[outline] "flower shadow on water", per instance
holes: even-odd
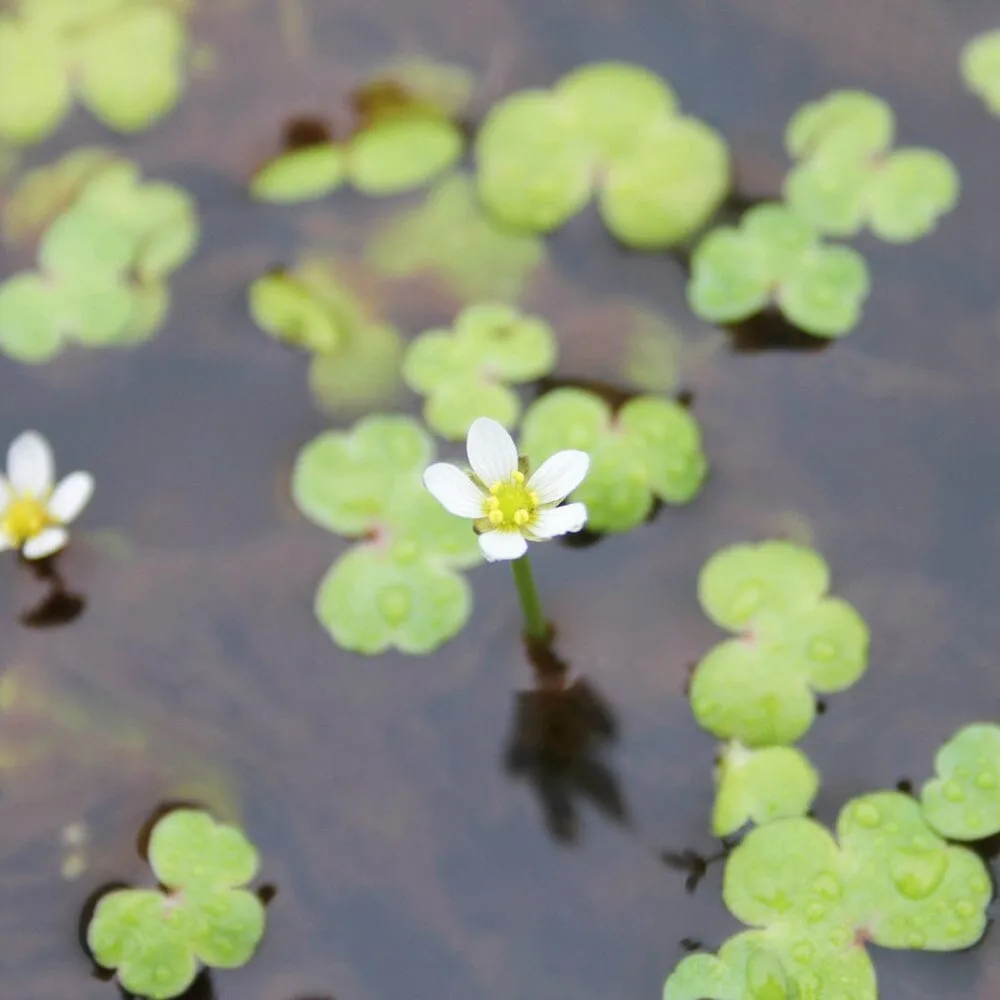
[[[579,838],[578,800],[586,800],[607,818],[624,826],[630,825],[629,809],[616,774],[603,755],[617,738],[617,723],[613,711],[599,692],[585,678],[570,679],[569,665],[557,657],[550,644],[526,641],[528,655],[535,672],[535,687],[516,694],[514,719],[504,756],[505,771],[512,777],[528,781],[537,796],[549,834],[559,843],[574,844]]]
[[[86,604],[85,598],[80,594],[69,589],[57,565],[58,556],[38,560],[21,559],[22,563],[34,573],[36,579],[43,583],[48,589],[40,601],[19,615],[19,620],[24,626],[32,628],[49,628],[67,624],[78,618],[84,611]]]

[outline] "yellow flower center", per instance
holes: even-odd
[[[0,518],[0,526],[15,548],[19,548],[28,540],[38,534],[52,522],[43,502],[32,496],[16,496],[4,509]]]
[[[484,508],[485,515],[494,529],[503,530],[520,530],[530,525],[536,518],[539,505],[537,494],[526,487],[524,474],[516,470],[509,481],[496,483],[489,487],[490,497],[485,501]]]

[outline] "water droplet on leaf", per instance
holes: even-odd
[[[947,781],[942,788],[942,793],[945,798],[952,802],[961,802],[965,797],[964,789],[955,781]]]
[[[891,880],[901,894],[912,900],[921,900],[927,898],[939,886],[945,875],[948,865],[947,856],[943,850],[922,851],[913,849],[900,848],[892,852],[889,859],[889,872]]]
[[[860,825],[871,828],[877,827],[881,822],[881,815],[878,809],[870,803],[865,802],[861,802],[855,805],[854,812],[854,817]]]

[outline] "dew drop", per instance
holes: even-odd
[[[962,925],[953,921],[948,923],[945,929],[946,935],[950,937],[958,937],[962,932]]]
[[[746,969],[746,995],[749,1000],[787,1000],[788,996],[787,980],[781,962],[773,955],[764,951],[754,951],[749,956]]]
[[[951,802],[960,802],[964,800],[965,794],[961,786],[956,781],[948,780],[942,788],[942,794],[944,798]]]
[[[393,547],[393,555],[396,561],[402,564],[409,564],[414,562],[419,554],[419,549],[416,543],[412,541],[402,541]]]
[[[894,836],[898,834],[900,830],[900,827],[898,823],[893,821],[885,825],[886,833],[890,835],[890,836]]]
[[[925,947],[927,942],[926,936],[919,932],[913,931],[907,937],[907,946],[912,949],[921,949]]]
[[[806,907],[805,912],[806,919],[812,923],[820,922],[826,915],[828,911],[826,906],[818,902],[812,902]]]
[[[805,964],[811,961],[815,954],[815,948],[811,943],[804,941],[795,945],[792,950],[792,955],[795,961]]]
[[[872,803],[862,802],[856,805],[854,809],[854,814],[855,818],[860,825],[870,828],[877,827],[881,822],[881,815],[879,811]]]
[[[835,948],[840,949],[847,946],[851,939],[851,932],[846,928],[840,927],[833,929],[829,935],[829,941]]]
[[[828,900],[837,900],[842,894],[842,888],[838,879],[830,873],[822,873],[817,877],[813,883],[813,890],[819,895]]]
[[[967,918],[974,916],[977,911],[977,907],[971,902],[967,900],[959,900],[955,906],[955,911],[960,917]]]
[[[376,603],[379,611],[384,620],[391,626],[401,625],[409,617],[412,606],[412,598],[409,588],[398,584],[384,587],[377,596]]]
[[[974,780],[974,783],[977,788],[983,790],[990,790],[997,787],[998,781],[996,773],[988,770],[984,770],[978,774]]]
[[[890,854],[888,867],[891,880],[899,892],[906,897],[913,900],[921,900],[930,896],[943,880],[948,864],[947,856],[943,850],[922,851],[914,849],[898,848]]]
[[[162,965],[158,965],[154,971],[154,977],[157,982],[167,982],[171,977],[170,969],[166,966]]]
[[[825,637],[816,637],[809,642],[807,649],[807,654],[811,659],[827,662],[834,660],[837,655],[837,647],[831,640]]]
[[[964,825],[970,830],[974,831],[980,829],[983,825],[983,818],[981,813],[975,810],[970,809],[965,811],[963,818]]]
[[[984,893],[990,887],[988,882],[982,875],[974,875],[969,879],[968,884],[969,887],[972,892],[978,895]]]

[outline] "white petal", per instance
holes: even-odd
[[[77,471],[70,474],[59,482],[47,504],[48,513],[55,520],[63,524],[73,521],[88,503],[94,490],[94,479],[88,472]]]
[[[39,497],[46,495],[52,488],[54,481],[54,462],[51,449],[46,439],[36,431],[27,431],[18,436],[10,445],[7,458],[7,472],[13,492]]]
[[[560,535],[582,530],[586,523],[587,517],[586,506],[582,503],[572,503],[560,507],[550,508],[539,511],[537,518],[531,526],[531,534],[538,540],[548,539]]]
[[[590,459],[588,453],[578,450],[563,450],[546,459],[530,478],[528,484],[529,488],[537,493],[539,502],[543,504],[556,503],[562,500],[581,484],[589,469]]]
[[[485,556],[488,561],[514,560],[524,555],[527,550],[527,542],[519,531],[501,531],[493,530],[479,535],[479,544]]]
[[[0,474],[0,512],[4,509],[12,499],[12,491],[5,477]]]
[[[21,551],[26,559],[39,559],[44,558],[56,552],[65,546],[69,539],[69,533],[62,527],[50,527],[42,531],[25,542]]]
[[[468,476],[456,466],[446,463],[435,463],[425,470],[423,480],[427,489],[447,511],[460,517],[477,518],[484,516],[484,495]]]
[[[518,452],[513,440],[508,432],[496,421],[489,418],[481,417],[475,420],[469,430],[467,440],[467,451],[469,463],[476,474],[487,487],[509,480],[518,467]]]

